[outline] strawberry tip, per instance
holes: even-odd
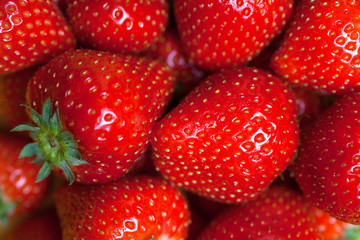
[[[82,159],[81,153],[77,149],[78,145],[74,138],[73,134],[71,132],[63,130],[63,126],[60,119],[59,108],[53,113],[52,104],[49,97],[44,103],[41,115],[28,105],[21,105],[29,109],[32,119],[35,124],[35,127],[31,124],[22,124],[15,127],[10,131],[29,131],[30,136],[35,140],[35,142],[27,144],[22,150],[19,157],[28,157],[37,156],[32,162],[42,164],[42,166],[38,174],[36,182],[39,182],[48,177],[51,172],[53,166],[60,168],[63,172],[66,179],[70,182],[70,186],[75,180],[75,177],[70,165],[77,166],[89,163]]]

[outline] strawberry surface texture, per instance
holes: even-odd
[[[0,0],[0,240],[246,240],[360,240],[360,0]]]

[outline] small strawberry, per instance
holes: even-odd
[[[162,61],[166,62],[168,66],[172,69],[177,80],[177,89],[176,93],[178,98],[181,98],[190,92],[200,81],[204,77],[205,73],[197,68],[192,64],[188,60],[184,52],[182,44],[177,33],[175,29],[170,28],[153,44],[150,47],[144,54],[148,57]]]
[[[58,172],[63,173],[70,182],[98,183],[111,181],[120,177],[127,172],[135,160],[139,158],[149,145],[149,136],[157,119],[165,109],[173,91],[175,80],[170,70],[166,65],[159,62],[137,57],[125,56],[90,50],[79,50],[68,52],[54,59],[38,70],[28,84],[26,97],[29,111],[35,126],[21,125],[13,130],[28,130],[36,141],[25,148],[24,153],[30,156],[37,154],[37,162],[43,163],[42,170],[39,175],[38,182],[50,173],[52,166]],[[53,106],[58,107],[52,117]]]
[[[44,63],[48,61],[53,57],[60,54],[69,49],[75,47],[75,39],[67,22],[55,4],[52,0],[2,0],[0,3],[0,74],[14,72],[30,66]]]
[[[300,187],[309,201],[319,208],[335,218],[354,224],[360,224],[359,208],[360,204],[359,191],[358,186],[360,186],[360,157],[359,153],[360,145],[360,93],[352,93],[341,98],[321,114],[318,120],[303,130],[302,143],[298,156],[291,168]]]
[[[73,239],[142,239],[146,240],[155,239],[169,239],[184,240],[186,236],[189,223],[190,223],[190,215],[186,201],[181,192],[168,183],[159,178],[155,178],[144,175],[134,177],[129,177],[123,178],[117,181],[100,185],[85,185],[75,184],[71,186],[66,185],[56,190],[54,197],[56,206],[60,219],[62,230],[64,240]]]
[[[4,75],[0,75],[0,121],[8,128],[12,128],[20,124],[25,122],[29,122],[29,119],[24,108],[20,105],[25,103],[26,86],[31,77],[33,76],[37,68],[33,67],[16,72]]]
[[[322,96],[310,90],[303,87],[293,86],[292,85],[291,89],[294,95],[297,107],[299,120],[299,124],[301,128],[316,120],[319,116],[323,109],[323,101]]]
[[[226,70],[212,75],[202,82],[174,109],[161,120],[155,127],[151,141],[154,152],[154,159],[156,167],[165,177],[178,185],[198,194],[218,201],[232,203],[247,200],[254,197],[260,193],[283,171],[293,158],[298,144],[298,132],[295,102],[290,90],[278,79],[269,73],[253,68],[242,67],[234,70]]]
[[[317,208],[313,207],[312,210],[317,231],[322,235],[324,239],[329,240],[336,240],[343,239],[344,236],[345,238],[346,232],[345,234],[346,229],[349,224],[346,223],[331,216],[327,214],[323,211]],[[352,238],[346,238],[345,239],[349,240]]]
[[[304,86],[314,90],[334,94],[341,94],[356,89],[360,89],[359,81],[360,73],[360,1],[356,0],[304,0],[299,3],[284,40],[280,47],[274,55],[271,63],[273,70],[279,75],[292,84]]]
[[[285,25],[291,13],[293,0],[264,1],[251,0],[233,1],[174,0],[174,6],[175,16],[179,31],[187,53],[196,66],[202,69],[211,71],[226,67],[245,64],[261,51],[281,30]]]
[[[28,218],[13,229],[7,234],[5,240],[62,240],[61,233],[60,223],[57,215],[55,209],[46,209],[42,211],[37,213],[36,213]]]
[[[165,30],[168,19],[168,6],[166,0],[72,0],[68,0],[67,14],[76,36],[82,46],[98,50],[104,50],[121,53],[136,53],[145,49],[158,39]]]
[[[256,199],[244,204],[233,207],[224,212],[212,221],[208,226],[201,234],[198,240],[210,240],[239,239],[243,240],[248,239],[275,239],[280,239],[319,240],[323,239],[320,234],[316,231],[316,226],[312,218],[310,204],[298,192],[282,187],[272,187],[266,192],[262,194]]]
[[[47,180],[40,183],[35,183],[37,173],[40,168],[36,165],[29,162],[34,159],[21,156],[21,149],[29,142],[20,137],[19,137],[14,134],[0,133],[0,225],[6,225],[8,218],[21,215],[32,211],[42,203],[46,196],[49,185],[49,181]]]

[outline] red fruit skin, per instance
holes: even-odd
[[[323,239],[330,240],[336,240],[343,239],[345,231],[348,225],[350,225],[327,214],[323,211],[317,208],[313,207],[312,209],[315,221],[317,226],[316,228],[319,233],[323,236]]]
[[[22,215],[30,212],[36,208],[45,200],[49,187],[50,181],[47,179],[39,183],[35,183],[36,178],[40,167],[29,162],[34,158],[19,158],[19,154],[24,146],[29,143],[27,140],[14,134],[0,133],[0,186],[2,198],[1,200],[7,203],[16,203],[15,207],[12,211],[8,213],[8,217],[12,217]]]
[[[55,209],[49,210],[44,210],[30,217],[23,222],[18,226],[16,227],[7,235],[6,240],[62,240],[61,233],[60,223],[57,215]]]
[[[294,86],[296,87],[291,87],[292,92],[293,92],[297,107],[298,111],[299,122],[300,128],[304,128],[304,127],[317,119],[321,113],[323,109],[323,103],[322,99],[320,95],[312,91],[302,87]]]
[[[165,30],[168,19],[168,6],[166,0],[134,0],[130,1],[120,0],[68,0],[67,14],[77,39],[83,47],[120,53],[137,53],[145,49],[158,39]]]
[[[31,66],[44,63],[69,49],[75,48],[75,39],[67,22],[57,7],[52,0],[3,0],[0,4],[0,70],[0,74],[14,72],[25,68]]]
[[[360,131],[359,113],[360,93],[353,93],[342,97],[326,110],[322,114],[317,121],[305,128],[302,133],[302,144],[299,151],[299,156],[295,161],[291,168],[300,187],[306,197],[317,207],[332,216],[343,221],[355,224],[360,224],[359,208],[360,202],[358,187],[360,183],[359,165]]]
[[[40,112],[44,102],[49,97],[59,108],[60,117],[64,127],[72,133],[79,145],[78,149],[84,158],[90,165],[73,166],[72,169],[75,175],[75,181],[86,183],[100,183],[117,179],[126,173],[130,167],[145,151],[149,145],[149,137],[155,122],[164,111],[174,89],[175,79],[170,70],[166,65],[159,62],[141,58],[83,49],[83,50],[70,51],[54,59],[38,70],[27,86],[26,100],[28,105]]]
[[[126,177],[114,182],[101,185],[85,185],[75,184],[71,186],[64,186],[56,190],[54,197],[56,206],[60,219],[63,236],[63,240],[76,239],[105,239],[109,240],[116,239],[173,239],[184,240],[186,236],[189,223],[190,223],[190,215],[186,201],[181,192],[168,183],[158,178],[151,177],[144,175],[140,175],[136,177]]]
[[[180,35],[186,51],[192,62],[201,69],[211,71],[217,70],[222,68],[245,64],[261,51],[281,30],[285,25],[291,13],[293,4],[293,0],[265,1],[258,2],[254,0],[234,1],[213,1],[211,2],[203,0],[174,0],[174,12]]]
[[[16,72],[4,75],[0,75],[0,122],[7,128],[13,128],[16,126],[30,121],[23,106],[19,106],[22,104],[25,104],[26,100],[25,101],[26,87],[28,82],[34,74],[37,68],[33,67]]]
[[[174,72],[178,83],[177,89],[177,94],[179,98],[183,98],[187,94],[196,86],[205,75],[204,72],[196,68],[193,64],[189,63],[189,61],[184,52],[182,44],[176,31],[176,29],[172,29],[170,28],[153,44],[150,47],[144,54],[144,55],[153,59],[158,59],[165,62]]]
[[[306,0],[299,3],[286,35],[280,47],[274,55],[271,61],[271,65],[273,70],[291,84],[303,86],[313,90],[327,93],[340,95],[353,90],[359,89],[358,80],[360,76],[360,54],[359,50],[360,38],[360,2],[355,0],[324,0],[316,1]]]
[[[290,90],[278,79],[267,72],[258,69],[242,67],[235,70],[227,70],[212,75],[202,82],[173,110],[157,123],[153,131],[151,142],[154,152],[154,159],[155,165],[165,178],[171,180],[179,186],[205,197],[223,202],[233,203],[247,200],[254,197],[260,193],[283,171],[293,158],[298,144],[298,132],[295,102]]]
[[[262,194],[256,199],[244,204],[235,206],[222,213],[209,224],[201,234],[198,240],[246,239],[271,240],[299,239],[316,240],[324,239],[316,230],[316,225],[314,224],[310,210],[310,205],[298,192],[282,187],[273,187],[269,190]]]

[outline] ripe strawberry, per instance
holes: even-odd
[[[185,239],[190,219],[190,215],[186,201],[180,192],[170,184],[159,178],[155,178],[144,175],[134,177],[129,177],[123,178],[117,181],[100,185],[87,185],[75,184],[71,186],[66,185],[61,188],[56,190],[54,197],[56,206],[59,216],[64,240],[73,239],[167,239],[174,239],[181,240]]]
[[[129,53],[135,53],[145,49],[151,45],[165,30],[168,19],[168,6],[166,0],[134,0],[130,1],[120,0],[68,0],[67,14],[76,36],[82,46],[99,50],[107,50],[112,52]]]
[[[26,86],[31,77],[33,76],[37,68],[28,68],[17,72],[4,75],[0,75],[0,122],[3,122],[3,125],[8,128],[12,128],[20,124],[25,122],[29,122],[29,119],[24,109],[20,104],[25,104],[25,100]]]
[[[155,156],[154,160],[157,168],[165,177],[178,185],[198,194],[218,201],[232,203],[247,200],[254,197],[264,190],[286,167],[294,156],[298,143],[298,132],[295,102],[290,90],[278,79],[267,72],[253,68],[242,67],[235,70],[227,70],[212,75],[202,82],[174,109],[155,126],[153,137],[151,141]]]
[[[168,66],[172,69],[177,80],[177,89],[176,93],[178,98],[181,98],[190,92],[200,81],[204,77],[205,73],[203,71],[199,70],[192,64],[190,64],[184,52],[182,44],[177,34],[176,30],[170,28],[153,44],[150,47],[144,54],[148,57],[166,62]]]
[[[319,116],[323,109],[323,101],[321,96],[312,91],[302,87],[292,86],[291,89],[294,95],[296,102],[298,113],[299,120],[299,124],[301,128],[316,120]]]
[[[245,204],[232,207],[213,220],[201,234],[198,240],[202,240],[245,239],[296,239],[317,240],[323,239],[320,234],[316,231],[316,226],[313,221],[309,204],[298,192],[282,187],[272,187],[270,190],[262,194],[256,199]]]
[[[358,188],[360,184],[359,150],[360,146],[360,128],[359,115],[360,93],[353,93],[341,98],[326,110],[323,113],[316,122],[303,130],[302,144],[299,152],[299,156],[291,167],[295,175],[296,180],[307,198],[317,207],[334,217],[347,222],[355,224],[360,224],[360,219],[359,210],[360,202]]]
[[[213,1],[211,2],[203,0],[175,0],[174,5],[175,17],[183,43],[190,58],[198,67],[207,70],[215,70],[226,67],[245,64],[261,51],[280,31],[284,26],[290,15],[293,4],[293,0],[265,1],[248,0],[238,1]]]
[[[37,141],[23,150],[30,156],[37,153],[38,161],[44,164],[38,180],[42,179],[49,174],[53,165],[57,172],[63,172],[68,180],[73,183],[75,172],[76,181],[86,183],[98,183],[110,181],[118,178],[127,172],[134,161],[142,155],[149,145],[149,136],[157,119],[163,112],[174,88],[174,78],[169,68],[162,63],[142,58],[119,55],[89,50],[78,50],[68,52],[54,59],[38,70],[28,84],[26,97],[32,119],[37,126],[21,125],[14,130],[30,130],[32,137]],[[52,104],[58,108],[52,117]],[[37,113],[43,108],[41,116]]]
[[[360,54],[359,50],[360,38],[360,1],[356,0],[321,0],[317,1],[309,0],[305,0],[300,2],[296,10],[296,14],[293,18],[284,40],[280,47],[274,55],[271,63],[274,71],[292,84],[304,86],[314,90],[335,94],[342,94],[354,89],[360,89],[358,82],[360,75]]]
[[[0,6],[0,74],[14,72],[32,65],[45,63],[53,57],[60,54],[69,49],[75,47],[75,39],[65,19],[55,4],[52,0],[1,0]]]
[[[6,224],[8,218],[21,215],[30,212],[40,205],[45,198],[49,185],[49,181],[47,180],[40,183],[35,183],[37,173],[40,168],[36,165],[29,162],[34,159],[20,156],[21,150],[28,142],[22,138],[17,136],[14,134],[0,133],[0,226]]]
[[[5,240],[62,240],[61,233],[60,223],[57,215],[55,209],[46,209],[31,216],[23,222],[10,231],[6,236]]]
[[[317,208],[313,207],[312,212],[313,212],[314,220],[316,224],[316,228],[318,232],[322,235],[324,239],[328,240],[332,240],[345,239],[349,240],[352,238],[344,238],[345,236],[345,231],[347,227],[349,224],[346,223],[342,221],[332,217],[321,210]]]

